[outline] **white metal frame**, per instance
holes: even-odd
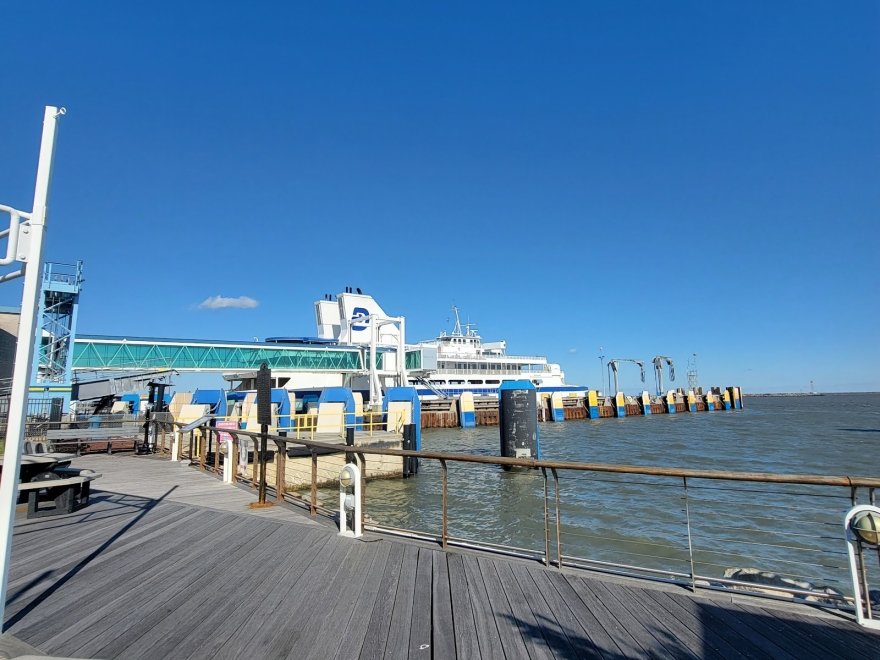
[[[65,113],[65,109],[47,106],[45,110],[32,212],[19,211],[2,205],[0,209],[11,215],[10,227],[0,233],[0,238],[8,237],[6,258],[0,260],[0,265],[9,265],[16,261],[23,264],[19,270],[0,276],[0,282],[12,280],[23,275],[24,281],[9,411],[8,425],[4,451],[3,476],[0,482],[0,578],[0,626],[4,620],[18,483],[26,421],[28,393],[32,369],[42,273],[42,256],[48,196],[54,152],[57,118]]]
[[[880,508],[872,505],[858,505],[851,509],[846,515],[844,523],[848,554],[855,598],[855,607],[857,622],[864,627],[880,630],[880,620],[873,619],[869,594],[863,593],[861,577],[858,568],[857,555],[863,563],[865,554],[860,552],[861,542],[851,528],[851,523],[854,517],[860,513],[870,511],[880,516]]]
[[[353,463],[347,463],[339,474],[345,471],[349,471],[352,482],[350,486],[344,486],[340,479],[339,490],[340,497],[339,504],[339,536],[358,538],[362,536],[361,495],[361,475],[359,467]],[[353,530],[348,527],[346,501],[348,496],[352,497],[353,505],[352,510],[353,524]]]
[[[405,317],[387,317],[374,314],[368,316],[358,317],[358,321],[369,323],[370,331],[369,363],[368,368],[370,388],[370,399],[369,406],[373,411],[382,406],[382,391],[379,379],[379,371],[376,367],[376,359],[378,344],[378,334],[380,326],[395,324],[399,327],[398,344],[396,348],[396,373],[400,386],[407,386],[405,330]]]

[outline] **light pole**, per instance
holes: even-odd
[[[605,370],[604,365],[604,360],[605,356],[603,352],[604,349],[601,345],[599,348],[600,370],[600,379],[599,383],[600,385],[604,384],[604,374]]]

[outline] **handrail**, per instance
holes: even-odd
[[[788,582],[767,584],[763,595],[772,598],[795,598],[832,607],[853,608],[853,598],[827,585],[845,583],[835,574],[834,549],[825,547],[837,508],[795,507],[786,497],[812,496],[857,502],[859,488],[865,488],[872,503],[875,489],[880,488],[880,477],[765,473],[524,459],[433,451],[419,451],[267,434],[266,439],[276,445],[274,498],[304,507],[313,515],[335,515],[335,511],[319,503],[318,486],[334,482],[339,470],[318,466],[319,455],[345,453],[347,461],[356,461],[362,466],[361,515],[365,516],[367,456],[409,457],[439,462],[439,524],[436,532],[401,529],[376,521],[365,523],[365,528],[377,532],[437,542],[443,549],[453,546],[510,555],[540,561],[546,566],[578,568],[686,585],[692,589],[762,589],[762,585],[740,577],[735,567],[751,565],[736,562],[738,558],[759,566],[769,560],[769,577],[776,578],[775,571]],[[532,549],[484,541],[479,531],[472,540],[449,530],[448,462],[527,468],[543,480],[543,512],[532,510],[536,518],[543,513],[543,538],[532,537]],[[679,498],[682,534],[667,530],[657,539],[634,534],[627,549],[617,549],[612,561],[600,551],[592,557],[565,552],[563,536],[583,553],[595,554],[584,544],[612,540],[589,526],[574,526],[561,520],[560,472],[638,475],[678,480],[678,486],[664,481],[631,480],[594,476],[580,477],[613,498],[607,487],[629,482],[665,489],[680,489],[681,495],[662,495],[670,505]],[[218,429],[207,426],[195,430],[203,437],[195,441],[190,430],[188,458],[201,469],[221,473]],[[240,466],[241,450],[264,436],[258,432],[241,429],[221,430],[232,436],[225,462]],[[249,482],[264,497],[266,478],[258,475],[256,457],[252,474],[241,473],[234,467],[228,480]],[[795,525],[784,514],[794,510],[819,514],[811,533]],[[792,484],[846,489],[846,493],[775,491],[769,485]],[[714,494],[723,491],[745,497],[751,511],[741,516],[729,510],[739,501]],[[769,484],[761,489],[700,483],[695,479]],[[287,459],[295,457],[295,472],[306,475],[304,480],[294,477],[296,486],[286,484]],[[162,436],[160,454],[165,452],[165,429],[182,428],[182,423],[157,420]],[[728,522],[708,525],[704,507],[718,506],[714,511]],[[758,556],[735,547],[765,546],[769,554]],[[755,502],[756,493],[775,493],[783,500]],[[301,457],[287,456],[290,444],[307,448]],[[736,538],[738,532],[759,532],[773,538]],[[182,441],[175,430],[176,460],[183,458]],[[818,547],[803,544],[810,535],[819,542]],[[212,452],[209,447],[212,437],[218,443]],[[724,578],[717,575],[719,567],[726,569]],[[213,453],[213,467],[206,459]]]
[[[410,457],[539,469],[571,470],[684,478],[809,485],[880,488],[880,478],[853,476],[805,475],[775,473],[743,472],[681,468],[671,468],[557,461],[472,455],[445,452],[408,450],[376,447],[359,447],[357,451],[368,454]],[[317,441],[270,435],[269,439],[278,442],[291,442],[312,448],[337,450],[339,445]],[[228,432],[260,438],[260,432],[234,430]]]

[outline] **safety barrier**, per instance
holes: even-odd
[[[288,492],[282,479],[275,482],[275,498],[308,508],[311,514],[338,515],[331,498],[319,501],[319,484],[334,480],[333,469],[319,464],[321,452],[347,453],[346,459],[364,468],[370,459],[416,457],[424,466],[420,473],[431,487],[417,506],[437,505],[436,529],[411,529],[383,523],[391,505],[369,498],[366,469],[361,469],[361,512],[368,512],[364,529],[437,542],[444,548],[458,546],[537,560],[548,566],[579,568],[684,584],[692,589],[747,590],[773,598],[792,598],[834,607],[852,607],[852,591],[841,522],[848,508],[858,503],[873,503],[880,479],[859,477],[752,473],[522,459],[364,446],[345,447],[312,439],[272,435],[281,462],[289,446],[301,446],[311,458],[307,489]],[[486,525],[472,522],[475,503],[471,483],[494,474],[517,480],[511,489],[517,522],[531,517],[541,535],[529,534],[519,522],[513,527],[524,536],[514,542],[487,538]],[[191,456],[200,468],[222,472],[219,452],[213,453],[214,466],[206,466],[206,453],[202,450]],[[258,432],[232,430],[233,465],[242,439],[258,439]],[[501,515],[498,500],[481,502],[486,516]],[[577,522],[565,518],[565,510],[580,514]],[[215,432],[203,426],[206,437]]]

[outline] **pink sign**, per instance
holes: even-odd
[[[216,421],[215,426],[217,433],[218,441],[221,442],[231,441],[233,437],[229,434],[222,431],[223,429],[232,430],[238,430],[239,426],[238,421],[227,420],[222,421]]]

